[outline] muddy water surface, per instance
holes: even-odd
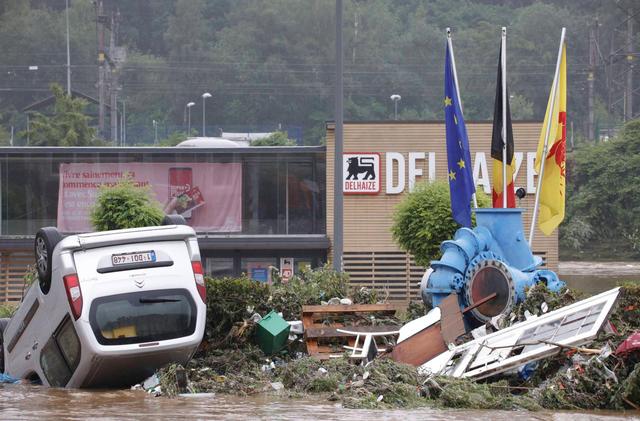
[[[443,420],[450,421],[480,419],[489,419],[493,421],[540,420],[556,420],[560,421],[632,419],[638,417],[640,413],[592,412],[542,412],[455,410],[424,409],[414,410],[351,410],[321,399],[305,400],[281,398],[266,395],[246,398],[223,395],[217,395],[198,398],[155,398],[142,391],[88,391],[57,389],[48,389],[43,387],[15,385],[0,385],[0,420],[43,420],[47,419],[66,420],[85,419],[108,420],[140,420],[173,419],[196,420],[200,419],[261,420],[304,420],[308,419],[331,420]]]
[[[622,282],[629,281],[640,282],[640,262],[561,262],[559,269],[559,277],[571,288],[582,291],[590,295],[599,293],[612,288]]]

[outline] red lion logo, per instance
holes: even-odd
[[[565,176],[566,168],[566,112],[559,112],[559,124],[562,126],[561,139],[554,143],[547,156],[547,160],[553,156],[554,156],[556,165],[560,168],[560,173],[563,178]]]

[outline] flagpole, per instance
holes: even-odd
[[[458,104],[460,108],[461,113],[464,117],[463,106],[460,97],[460,92],[457,75],[457,71],[452,44],[451,34],[451,30],[448,26],[446,29],[447,37],[447,41],[451,58],[451,62],[453,70],[453,74],[454,82],[456,89],[456,93],[458,97],[456,99]],[[478,208],[477,198],[475,192],[474,192],[472,196],[474,207]]]
[[[502,98],[502,133],[503,147],[502,156],[503,178],[503,184],[502,188],[503,196],[503,208],[507,208],[507,109],[506,105],[507,101],[506,94],[507,96],[506,87],[506,27],[502,27],[501,46],[501,70]]]
[[[529,246],[532,246],[536,220],[539,209],[539,202],[547,152],[548,146],[548,142],[554,113],[555,103],[559,82],[559,74],[562,56],[562,51],[565,37],[566,29],[564,26],[561,32],[561,38],[557,60],[556,69],[552,86],[552,92],[546,130],[543,150],[541,156],[542,163],[541,161],[540,173],[538,176],[538,182],[532,219],[529,238]]]

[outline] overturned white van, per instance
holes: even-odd
[[[147,377],[160,367],[170,362],[185,363],[191,358],[203,338],[206,313],[206,292],[197,238],[193,229],[185,225],[160,226],[71,235],[63,239],[55,228],[42,228],[36,236],[35,248],[39,281],[30,286],[18,310],[0,333],[0,362],[8,375],[56,387],[115,387],[131,385]]]

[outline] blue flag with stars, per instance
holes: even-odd
[[[461,226],[471,227],[471,199],[476,190],[471,169],[471,163],[468,138],[459,99],[459,93],[456,88],[455,79],[455,69],[452,58],[452,52],[447,41],[445,65],[444,103],[448,168],[452,216]]]

